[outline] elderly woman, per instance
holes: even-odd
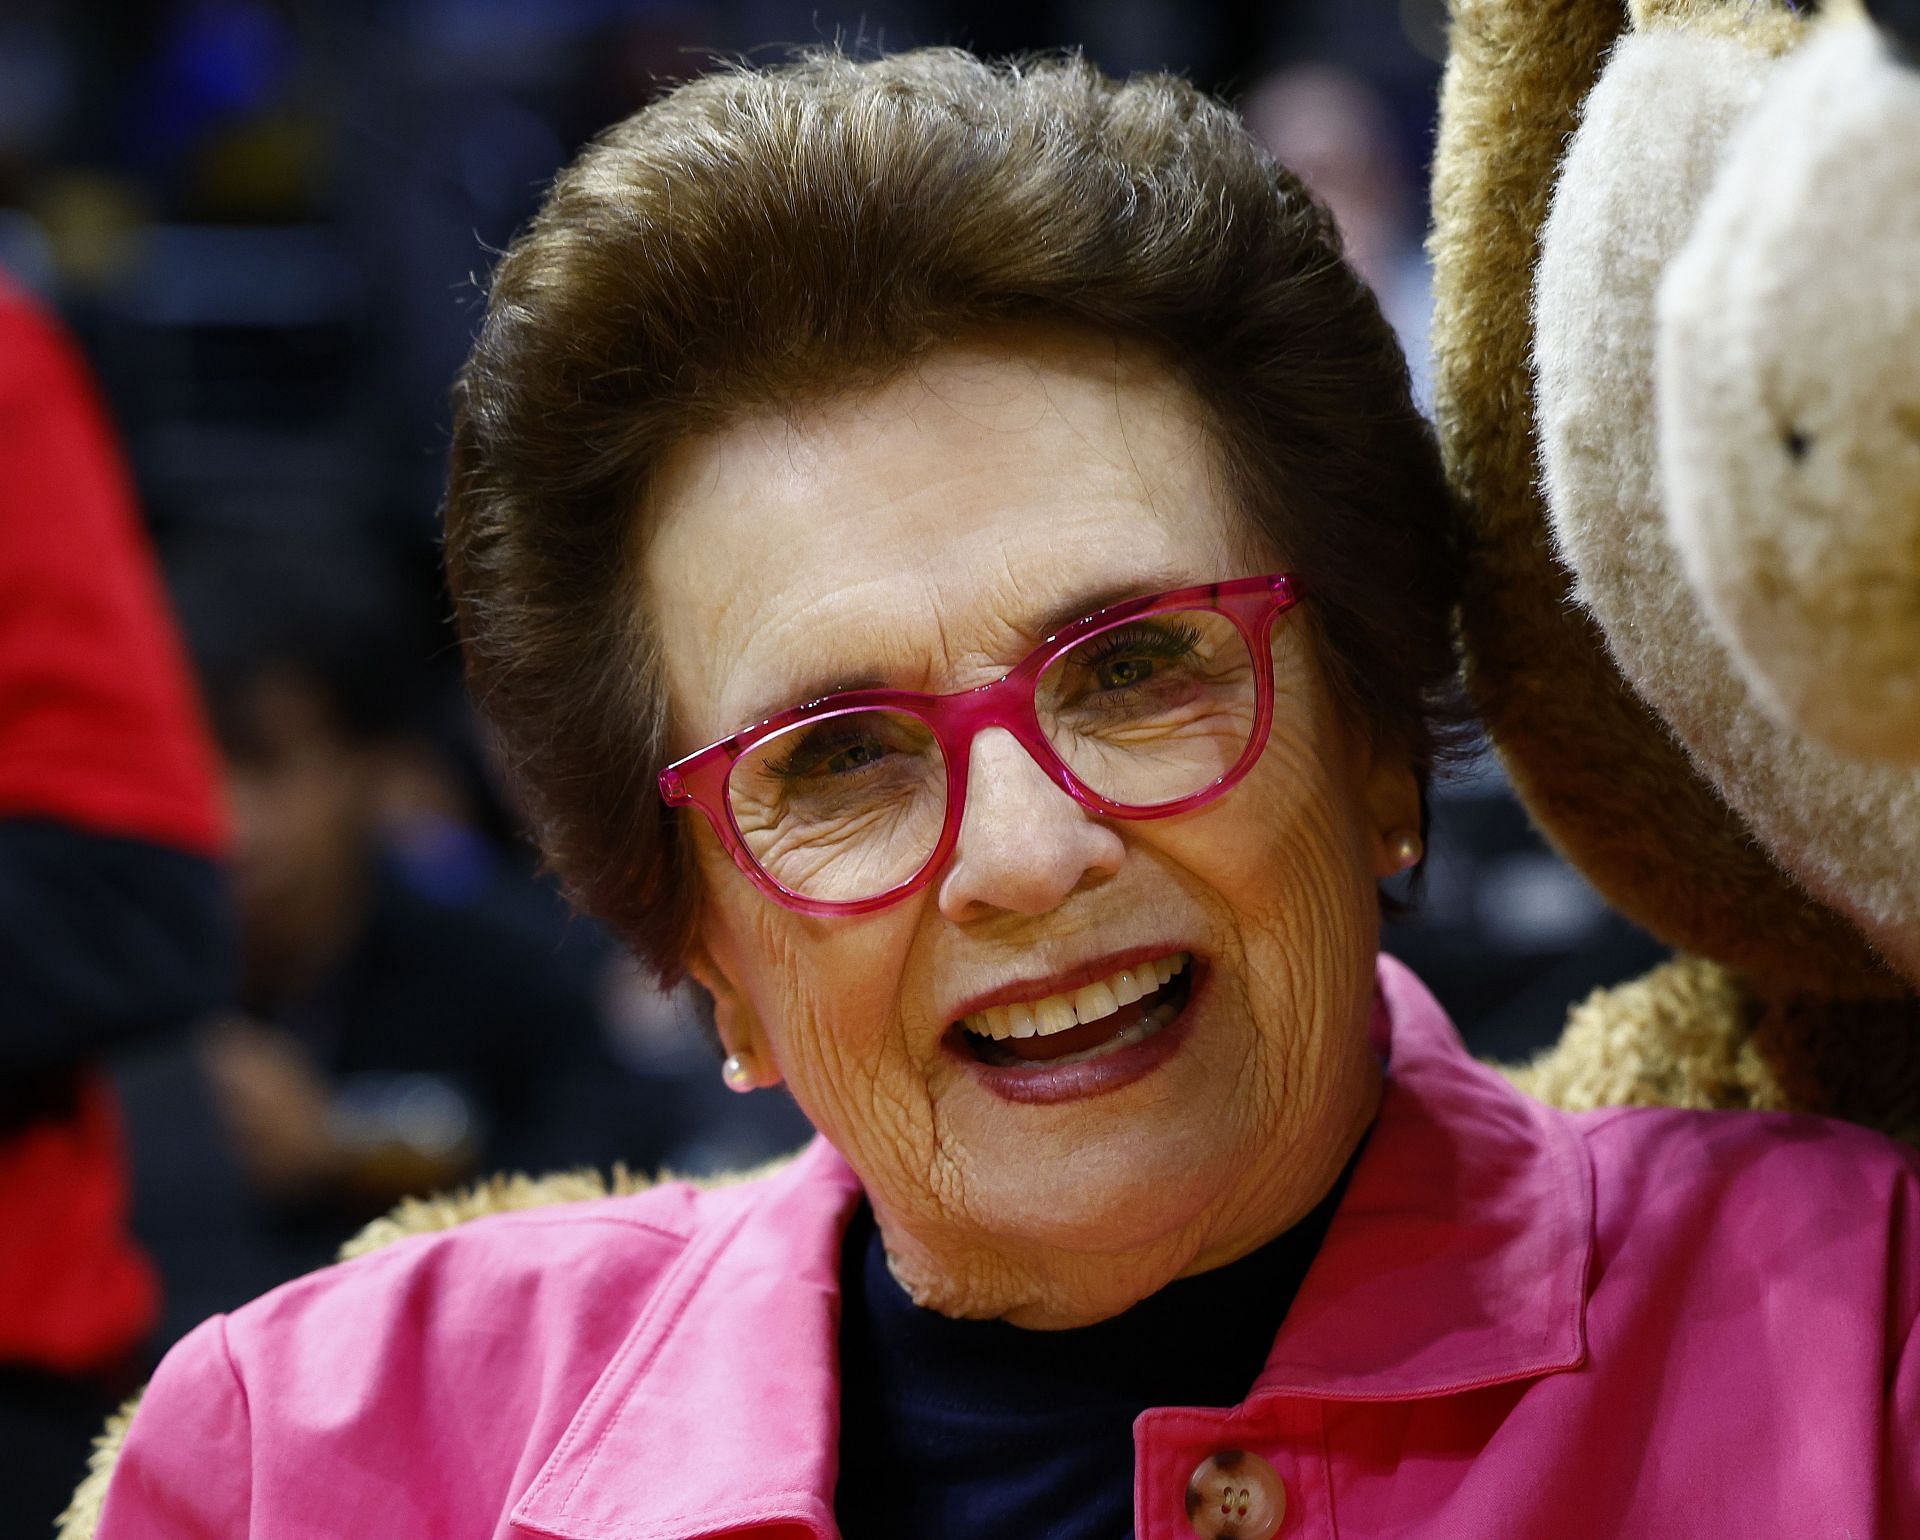
[[[662,972],[700,983],[736,1090],[785,1083],[821,1137],[783,1170],[712,1191],[685,1186],[493,1218],[386,1247],[202,1326],[163,1365],[125,1442],[102,1536],[864,1537],[1883,1535],[1920,1533],[1920,1174],[1890,1143],[1818,1121],[1643,1111],[1568,1116],[1530,1103],[1470,1059],[1420,983],[1377,952],[1378,883],[1420,860],[1425,779],[1444,738],[1457,555],[1440,471],[1392,338],[1317,207],[1222,108],[1166,78],[1114,84],[1073,59],[1015,70],[936,52],[860,64],[832,55],[689,83],[588,149],[502,263],[459,397],[447,550],[474,675],[561,871]]]

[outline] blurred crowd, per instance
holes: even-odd
[[[0,1530],[41,1533],[103,1412],[192,1324],[328,1259],[348,1233],[401,1198],[500,1171],[612,1165],[708,1172],[751,1164],[795,1146],[807,1127],[779,1094],[729,1097],[687,995],[659,990],[541,874],[489,744],[463,695],[438,570],[435,528],[451,380],[475,324],[486,267],[584,137],[714,60],[826,39],[865,49],[957,41],[991,54],[1077,44],[1111,70],[1172,67],[1234,97],[1269,145],[1328,200],[1425,381],[1424,171],[1442,43],[1439,0],[1030,1],[1016,7],[905,0],[849,8],[748,0],[11,0],[0,16],[0,932]],[[1388,937],[1441,993],[1479,1051],[1517,1057],[1541,1042],[1585,987],[1635,971],[1652,951],[1537,842],[1491,765],[1441,790],[1424,907]]]

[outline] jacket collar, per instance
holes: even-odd
[[[1560,1116],[1530,1101],[1467,1055],[1438,1005],[1405,967],[1382,956],[1374,1034],[1390,1062],[1383,1102],[1348,1189],[1248,1402],[1289,1394],[1348,1400],[1415,1399],[1572,1368],[1585,1361],[1584,1299],[1592,1244],[1592,1176],[1584,1145]],[[519,1530],[560,1540],[680,1540],[765,1526],[790,1535],[836,1536],[832,1507],[838,1440],[837,1334],[841,1237],[861,1194],[857,1180],[822,1139],[771,1179],[703,1195],[701,1227],[647,1304],[511,1518]]]
[[[1438,1004],[1405,965],[1381,956],[1375,1042],[1386,1040],[1390,1063],[1381,1109],[1322,1248],[1282,1324],[1266,1367],[1248,1399],[1279,1393],[1349,1400],[1427,1397],[1576,1367],[1585,1361],[1585,1304],[1593,1237],[1592,1170],[1584,1143],[1562,1115],[1522,1095],[1498,1074],[1470,1057]]]
[[[797,1159],[767,1179],[704,1193],[695,1237],[648,1299],[628,1336],[510,1517],[517,1529],[568,1540],[675,1540],[765,1525],[786,1535],[837,1536],[831,1510],[838,1441],[837,1335],[840,1237],[862,1194],[858,1182],[830,1146],[817,1138]]]

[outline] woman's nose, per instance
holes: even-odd
[[[1110,875],[1118,869],[1125,850],[1119,835],[1055,785],[1011,734],[996,727],[978,734],[971,748],[965,808],[954,854],[939,887],[939,905],[945,917],[958,921],[976,919],[994,910],[1033,915],[1049,912],[1090,877]]]

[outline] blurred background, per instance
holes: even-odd
[[[123,1114],[134,1233],[159,1270],[162,1303],[142,1363],[199,1320],[327,1259],[344,1235],[402,1195],[500,1169],[614,1164],[706,1172],[777,1155],[806,1133],[780,1095],[728,1096],[684,997],[659,994],[542,878],[462,692],[439,573],[436,528],[452,378],[478,320],[488,265],[584,138],[712,61],[828,40],[867,50],[952,42],[991,54],[1077,45],[1111,71],[1172,68],[1237,101],[1257,131],[1331,203],[1425,382],[1425,178],[1444,41],[1442,0],[1032,0],[1003,5],[881,0],[860,7],[739,0],[9,0],[0,11],[0,277],[63,324],[96,381],[203,698],[232,829],[232,961],[219,1004],[163,1031],[121,1033],[107,1058]],[[1545,1043],[1590,986],[1638,973],[1656,954],[1533,837],[1490,761],[1440,788],[1423,905],[1387,939],[1438,990],[1478,1052],[1516,1058]]]

